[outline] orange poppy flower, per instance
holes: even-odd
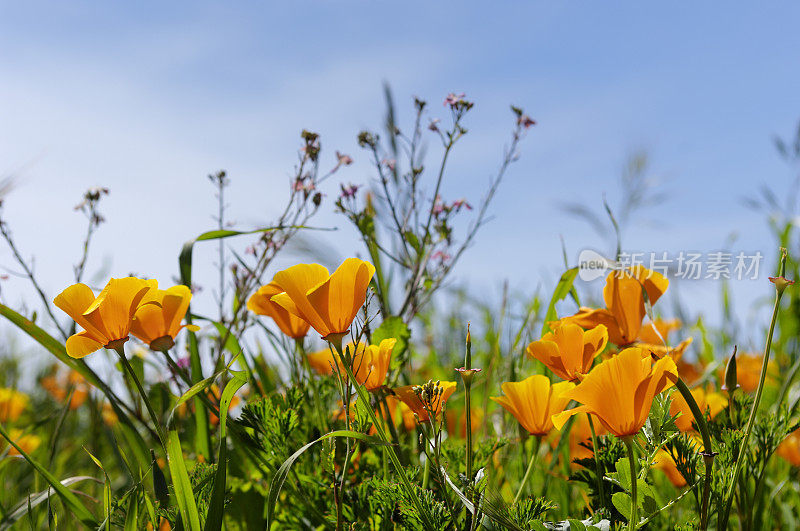
[[[300,264],[289,268],[276,274],[273,281],[284,290],[270,299],[292,314],[306,321],[324,338],[330,335],[342,335],[348,332],[351,324],[366,299],[366,291],[375,271],[375,267],[371,264],[356,258],[351,258],[344,261],[334,273],[330,274],[326,268],[318,264]]]
[[[642,326],[642,321],[646,315],[643,292],[646,292],[650,303],[654,305],[667,288],[670,282],[660,273],[651,271],[640,265],[623,271],[612,271],[607,277],[603,293],[606,309],[581,308],[577,314],[564,318],[560,322],[572,322],[586,329],[602,324],[607,327],[609,341],[619,346],[629,345],[639,337]]]
[[[297,316],[289,312],[280,305],[272,301],[272,297],[281,293],[284,291],[274,280],[268,284],[261,287],[250,297],[247,303],[247,308],[254,313],[272,318],[283,333],[289,337],[296,339],[302,338],[306,336],[310,327],[309,323]]]
[[[35,451],[41,444],[41,438],[34,434],[23,434],[23,431],[19,429],[11,429],[8,435],[25,453],[29,455]],[[11,446],[8,453],[9,456],[19,456],[20,452],[15,447]],[[0,451],[1,453],[8,443],[4,439],[0,445]]]
[[[370,345],[366,346],[362,343],[358,344],[353,355],[353,371],[357,382],[365,386],[368,390],[373,391],[383,386],[388,371],[392,352],[397,339],[389,338],[381,341],[380,345]],[[324,375],[333,374],[335,366],[339,366],[341,374],[346,375],[338,356],[330,347],[307,355],[310,366],[318,373]],[[353,347],[351,343],[345,347],[348,352],[352,352]]]
[[[408,406],[421,422],[425,422],[430,420],[429,410],[436,418],[440,414],[446,402],[456,389],[457,383],[449,381],[430,381],[422,386],[414,385],[405,386],[393,389],[394,394],[404,403]]]
[[[664,320],[658,317],[654,322],[646,324],[641,327],[638,338],[640,342],[648,344],[662,344],[669,339],[669,335],[673,331],[680,329],[682,322],[678,319]],[[655,331],[653,328],[655,325]]]
[[[88,396],[90,386],[80,374],[73,370],[66,375],[57,373],[57,368],[48,375],[43,377],[39,380],[39,384],[50,394],[55,401],[62,403],[65,401],[71,388],[72,394],[69,405],[69,410],[76,410],[85,402]]]
[[[601,363],[588,374],[579,385],[563,394],[562,398],[575,400],[583,405],[553,416],[553,421],[556,428],[560,429],[570,416],[579,413],[593,413],[608,431],[619,437],[634,435],[640,430],[647,418],[655,395],[672,386],[677,377],[677,371],[674,361],[668,357],[663,358],[654,363],[648,352],[635,346],[622,351],[616,356]]]
[[[463,407],[453,411],[451,411],[446,420],[448,434],[452,437],[458,437],[462,439],[466,437],[466,412]],[[471,428],[473,435],[480,429],[484,418],[484,413],[482,409],[474,406],[471,409]]]
[[[194,332],[200,329],[197,325],[181,325],[189,306],[192,295],[191,291],[186,285],[179,285],[163,290],[155,288],[148,290],[133,318],[130,329],[131,334],[150,346],[151,350],[167,350],[174,346],[174,339],[185,326]]]
[[[690,390],[701,411],[705,414],[707,409],[712,419],[715,416],[727,406],[728,400],[724,395],[716,392],[707,392],[701,387]],[[676,418],[675,423],[679,430],[684,431],[693,431],[692,425],[694,417],[685,399],[679,393],[675,393],[672,397],[670,408],[670,415],[681,414]]]
[[[208,388],[207,395],[211,402],[217,404],[217,398],[221,397],[221,392],[219,387],[217,384],[213,384]],[[219,421],[219,417],[213,412],[209,411],[209,420],[213,426],[218,425]],[[229,409],[233,408],[239,404],[241,400],[238,395],[234,395],[231,399],[229,405]]]
[[[686,486],[686,479],[680,474],[675,461],[671,453],[663,449],[659,449],[654,456],[653,468],[660,470],[665,474],[670,483],[677,488],[681,488]]]
[[[530,356],[540,361],[562,379],[568,381],[579,381],[590,369],[594,359],[606,346],[608,339],[608,331],[604,325],[599,325],[585,332],[579,325],[572,323],[564,323],[557,326],[550,332],[544,335],[541,340],[530,343],[526,351]]]
[[[561,413],[569,402],[570,398],[563,398],[564,393],[574,388],[575,384],[571,382],[561,382],[551,385],[550,379],[543,375],[533,375],[520,382],[505,382],[500,386],[505,396],[490,397],[515,417],[520,424],[531,434],[540,437],[545,435],[553,429],[552,415]]]
[[[388,338],[381,341],[380,345],[368,345],[361,355],[357,352],[353,361],[354,375],[357,381],[371,391],[381,388],[384,384],[390,363],[393,349],[396,343],[396,339],[392,338]]]
[[[591,433],[591,428],[589,422],[588,415],[577,415],[573,423],[569,433],[569,438],[570,458],[573,462],[577,459],[593,457],[593,452],[584,446],[584,444],[591,444],[592,440]],[[604,435],[605,431],[601,423],[593,418],[596,436]],[[554,441],[553,446],[554,448],[558,441]],[[558,436],[557,432],[554,436]]]
[[[800,467],[800,428],[790,433],[779,445],[776,451],[777,455],[785,460],[795,467]]]
[[[0,388],[0,422],[14,422],[17,420],[28,405],[29,399],[26,394],[16,390],[7,388]]]
[[[127,277],[118,279],[112,278],[96,298],[91,289],[84,284],[75,284],[66,289],[54,299],[54,304],[70,316],[84,330],[68,338],[66,342],[66,353],[74,358],[81,358],[115,341],[128,339],[131,322],[147,291],[157,287],[157,281]]]

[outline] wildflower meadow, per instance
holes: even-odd
[[[481,198],[447,199],[441,189],[453,176],[448,163],[458,153],[475,101],[455,92],[432,104],[413,97],[413,115],[401,117],[388,96],[385,126],[356,133],[360,153],[328,152],[317,132],[301,131],[296,162],[285,186],[269,191],[285,203],[268,226],[238,230],[225,225],[225,191],[236,179],[221,172],[208,177],[219,201],[218,228],[186,235],[186,244],[174,250],[176,278],[150,278],[146,253],[141,253],[140,276],[111,271],[99,283],[84,280],[94,236],[106,226],[105,188],[88,189],[76,210],[86,215],[86,229],[72,284],[49,294],[26,258],[28,243],[15,240],[11,223],[0,221],[5,248],[35,298],[22,309],[0,304],[1,317],[46,361],[35,374],[21,375],[19,356],[3,357],[0,385],[0,529],[303,529],[372,530],[795,529],[800,518],[800,388],[797,334],[800,326],[796,224],[791,217],[772,217],[772,254],[755,277],[770,309],[768,327],[754,322],[749,331],[765,347],[751,352],[739,349],[728,326],[674,315],[662,304],[679,272],[626,254],[619,213],[600,197],[597,202],[611,227],[616,253],[575,264],[566,258],[561,278],[533,293],[504,293],[502,300],[478,300],[458,283],[453,269],[479,238],[493,237],[490,221],[494,196],[538,133],[536,118],[512,105],[507,116],[508,136],[497,140],[498,166]],[[297,241],[332,228],[316,224],[320,211],[330,211],[356,234],[340,263],[330,269],[312,260],[297,259]],[[219,250],[211,278],[197,278],[195,251],[201,247]],[[347,172],[356,156],[372,162],[370,180],[355,186]],[[635,205],[642,178],[629,175],[622,205]],[[194,311],[202,297],[210,298],[217,316]],[[720,289],[740,264],[731,256]],[[8,181],[3,202],[14,202],[13,183]],[[595,274],[594,292],[577,280]],[[800,142],[783,144],[800,158]]]

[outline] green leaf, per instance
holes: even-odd
[[[270,529],[274,514],[275,504],[291,467],[298,458],[307,450],[317,443],[333,437],[344,437],[363,441],[372,444],[385,446],[386,444],[379,439],[361,433],[344,430],[337,430],[329,433],[303,446],[288,458],[279,468],[273,477],[271,482],[267,500],[266,529]]]
[[[169,426],[173,424],[173,419],[174,415],[180,406],[184,404],[214,384],[214,383],[225,370],[224,370],[204,379],[190,387],[177,401],[170,414],[167,424]]]
[[[124,531],[136,531],[139,529],[138,518],[139,507],[138,502],[139,499],[138,492],[134,492],[130,497],[126,517],[124,524]]]
[[[106,521],[110,521],[111,517],[111,483],[109,477],[100,460],[96,457],[84,447],[84,451],[88,454],[95,464],[100,468],[104,475],[103,504]]]
[[[162,470],[157,461],[154,451],[151,448],[151,463],[153,479],[153,485],[156,499],[164,509],[169,506],[169,492],[167,482]]]
[[[578,267],[574,267],[569,269],[562,274],[549,303],[548,308],[543,321],[542,336],[551,330],[549,323],[558,319],[555,305],[566,298],[573,290],[574,283],[579,271]]]
[[[55,491],[62,500],[67,508],[85,525],[91,528],[96,528],[99,524],[93,515],[71,490],[67,488],[45,468],[26,453],[14,442],[0,425],[0,435],[7,440],[9,444],[15,448],[19,453],[47,482]]]
[[[569,530],[572,531],[586,531],[586,527],[581,521],[574,519],[568,519],[567,521],[569,524]]]
[[[612,502],[614,506],[626,519],[626,520],[630,519],[630,513],[631,499],[627,492],[617,492],[612,495]]]
[[[172,479],[173,487],[175,494],[180,515],[182,519],[184,528],[190,531],[201,531],[200,520],[195,498],[192,489],[192,487],[184,461],[180,440],[177,431],[173,429],[168,431],[167,441],[168,463]]]
[[[399,359],[407,348],[410,337],[410,330],[400,317],[394,316],[390,316],[384,320],[382,324],[373,332],[372,337],[373,344],[379,344],[382,340],[392,338],[397,340],[392,353],[394,359]]]
[[[217,463],[217,470],[215,475],[213,489],[205,524],[204,531],[216,531],[221,530],[224,517],[225,494],[227,465],[227,414],[230,403],[234,395],[247,381],[246,376],[240,372],[233,372],[234,376],[224,388],[220,401],[219,415],[220,421],[219,449]]]

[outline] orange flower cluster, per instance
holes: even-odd
[[[173,347],[175,337],[184,326],[180,325],[188,309],[191,293],[186,286],[177,286],[164,290],[159,290],[157,281],[128,277],[117,279],[112,277],[97,297],[88,286],[81,283],[70,286],[54,299],[54,304],[70,316],[84,330],[69,337],[66,343],[67,354],[74,358],[81,358],[101,348],[114,348],[126,341],[131,333],[155,350],[165,350]]]

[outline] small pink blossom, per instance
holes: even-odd
[[[447,96],[444,101],[443,105],[453,108],[456,107],[464,99],[465,95],[464,93],[456,94],[451,92]]]
[[[353,159],[349,155],[341,153],[338,151],[336,151],[336,156],[338,161],[338,165],[342,166],[347,166],[352,164],[353,163]]]
[[[517,121],[518,125],[519,125],[528,130],[531,126],[536,125],[536,121],[526,114],[522,114],[524,115],[520,115]]]
[[[396,165],[396,160],[394,159],[382,159],[382,164],[386,166],[389,170],[394,171],[395,171]]]
[[[347,186],[341,184],[341,191],[340,198],[354,198],[357,193],[360,187],[357,185],[351,184]]]
[[[469,204],[465,198],[463,198],[453,202],[450,208],[451,210],[454,209],[457,211],[461,209],[461,208],[465,208],[468,210],[472,210],[472,206]]]

